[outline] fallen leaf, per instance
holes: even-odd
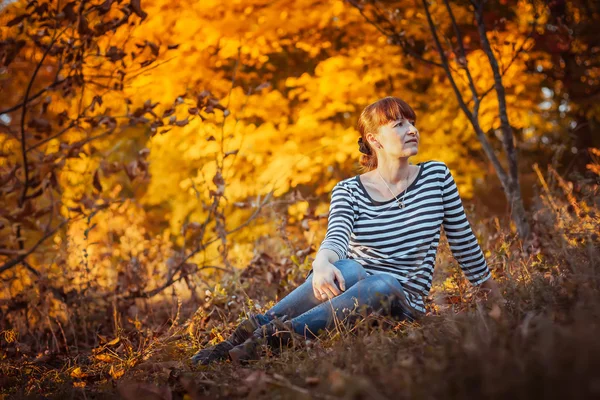
[[[113,366],[115,365],[112,365],[110,369],[109,373],[114,380],[119,379],[125,373],[124,369],[118,369]]]
[[[120,340],[120,338],[118,337],[114,339],[107,343],[105,344],[108,346],[117,344]]]
[[[95,356],[95,360],[96,359],[100,361],[107,362],[112,362],[114,358],[109,355],[105,354],[99,354]]]
[[[80,367],[76,367],[71,373],[70,376],[74,378],[82,378],[87,376],[87,374],[82,371]]]

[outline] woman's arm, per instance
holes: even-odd
[[[313,263],[314,266],[323,265],[329,263],[333,264],[334,262],[339,260],[340,259],[338,255],[335,251],[325,248],[320,248],[317,254]]]
[[[339,259],[343,259],[347,257],[348,246],[351,233],[353,228],[355,215],[354,211],[352,194],[349,189],[337,183],[332,190],[327,229],[325,237],[320,246],[317,258],[322,250],[327,249],[336,253]]]
[[[442,192],[444,213],[443,222],[444,231],[454,258],[456,259],[468,280],[474,285],[479,285],[491,279],[491,273],[477,239],[472,230],[469,222],[466,216],[460,195],[452,175],[447,165],[445,171],[445,176],[442,185]]]

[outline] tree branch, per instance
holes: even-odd
[[[427,0],[422,0],[430,28],[433,36],[445,70],[459,103],[459,105],[472,124],[486,154],[494,166],[499,176],[500,180],[504,182],[506,178],[506,173],[495,153],[492,147],[480,126],[477,118],[470,110],[465,103],[461,93],[454,80],[450,70],[448,67],[448,61],[440,42],[435,25],[431,16],[427,2]]]
[[[23,101],[23,102],[4,110],[0,110],[0,115],[9,113],[17,110],[25,106],[30,102],[36,99],[48,91],[61,84],[65,82],[67,78],[55,81],[50,85],[33,95],[28,97],[27,101]]]
[[[525,50],[525,46],[528,40],[532,38],[537,26],[538,16],[536,12],[534,19],[531,30],[523,42],[517,49],[508,63],[505,68],[502,69],[501,74],[503,77],[512,65],[519,55],[521,53],[524,51],[529,51],[536,45],[534,44]],[[493,85],[485,91],[484,91],[479,100],[481,100],[494,89],[495,85]]]
[[[365,14],[361,6],[354,0],[347,0],[350,4],[356,8],[367,22],[374,26],[378,31],[388,38],[392,38],[397,41],[401,48],[408,54],[424,63],[438,67],[443,68],[443,65],[431,60],[426,59],[412,51],[406,43],[401,39],[401,35],[397,32],[391,23],[391,32],[386,31],[386,29],[382,27],[376,22],[374,21]],[[384,17],[378,15],[383,20],[390,22]]]
[[[427,2],[427,0],[422,0],[422,1],[427,18],[429,26],[442,62],[441,64],[447,75],[449,79],[451,85],[459,103],[460,107],[470,120],[473,120],[473,116],[471,112],[465,103],[462,95],[457,85],[451,72],[449,67],[449,63],[445,53],[438,36],[436,27],[431,16]]]
[[[487,56],[491,66],[494,78],[494,85],[497,96],[499,110],[499,114],[503,135],[503,142],[507,156],[509,159],[509,181],[512,186],[518,184],[515,180],[518,176],[516,156],[513,140],[513,131],[508,119],[506,98],[505,89],[497,60],[494,54],[488,39],[484,20],[483,19],[483,2],[479,7],[475,8],[475,12],[478,30],[483,50]],[[514,187],[510,189],[514,190]]]
[[[457,37],[457,40],[462,58],[464,61],[464,68],[466,72],[469,84],[474,101],[476,107],[478,107],[479,99],[477,91],[469,68],[463,41],[462,35],[457,23],[450,5],[448,0],[444,0],[447,9],[450,16],[455,33]],[[463,64],[460,61],[459,64]]]
[[[183,266],[192,256],[205,249],[211,244],[221,239],[221,238],[217,236],[207,242],[201,243],[187,255],[174,267],[173,272],[166,282],[157,288],[145,293],[132,293],[125,297],[125,299],[142,298],[147,298],[152,297],[184,278],[192,274],[193,273],[188,273],[181,275],[177,278],[174,277],[183,269]],[[246,226],[257,217],[263,208],[272,197],[272,192],[269,192],[261,202],[259,197],[258,202],[260,203],[255,211],[246,221],[230,231],[226,231],[226,235],[229,235],[241,229]],[[213,266],[207,266],[196,269],[215,268],[229,273],[233,272],[230,269]]]
[[[60,229],[67,223],[72,219],[68,218],[60,223],[57,227],[48,232],[41,238],[38,241],[34,246],[23,254],[14,259],[7,262],[4,265],[0,266],[0,274],[7,270],[12,268],[20,263],[36,250],[38,246],[42,244],[44,241],[50,237]]]
[[[24,170],[25,180],[19,202],[19,206],[21,207],[26,199],[26,195],[29,183],[29,171],[27,159],[25,125],[25,121],[27,109],[27,104],[29,101],[29,94],[39,71],[56,40],[60,35],[56,30],[54,36],[43,54],[35,69],[27,87],[22,105],[22,109],[20,125],[21,131],[21,146]]]

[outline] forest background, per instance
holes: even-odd
[[[200,347],[221,341],[246,312],[264,310],[302,281],[325,234],[330,191],[337,182],[358,173],[357,117],[366,105],[389,94],[406,100],[415,110],[422,143],[412,162],[443,160],[453,172],[472,226],[509,301],[509,310],[480,312],[472,330],[492,322],[506,340],[537,317],[559,330],[568,325],[566,340],[586,344],[575,317],[577,306],[588,310],[584,322],[597,326],[597,262],[600,90],[600,5],[593,1],[311,1],[236,0],[183,3],[158,0],[48,1],[0,1],[0,351],[2,396],[69,393],[82,396],[112,392],[116,386],[125,398],[146,390],[160,396],[272,395],[274,390],[306,397],[329,391],[342,395],[371,389],[382,377],[359,372],[346,361],[324,367],[321,378],[314,371],[268,374],[268,367],[195,373],[185,360]],[[483,310],[477,292],[467,286],[443,241],[429,307],[430,317],[443,316],[444,321],[467,310]],[[512,208],[488,151],[492,151],[506,170],[510,167],[513,145],[521,193],[531,229],[526,236],[512,220]],[[403,369],[409,378],[397,380],[408,398],[435,392]],[[426,325],[393,327],[396,337],[426,331],[453,336],[442,328],[431,330]],[[139,374],[159,385],[119,386],[121,381]],[[397,356],[389,365],[409,366],[424,354]],[[406,342],[377,342],[367,334],[373,348],[405,347]],[[437,373],[446,372],[443,360],[454,358],[438,348]],[[326,359],[339,340],[319,344]],[[510,345],[503,360],[510,364],[520,350]],[[421,338],[420,346],[446,345],[437,338]],[[481,391],[521,387],[475,385]],[[531,350],[531,369],[540,363],[539,354]],[[557,374],[563,372],[562,353],[556,354]],[[467,109],[476,108],[478,132]],[[324,360],[313,354],[297,365]],[[591,377],[584,390],[600,391]],[[387,383],[378,390],[394,392],[401,389]],[[488,372],[480,368],[478,379],[485,381]],[[245,376],[244,385],[231,384]]]

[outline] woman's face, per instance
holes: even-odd
[[[409,157],[417,154],[419,143],[419,135],[418,131],[414,125],[415,121],[402,117],[399,119],[388,123],[379,127],[378,136],[367,134],[367,139],[373,148],[377,151],[385,153],[387,156],[396,158],[403,157]]]

